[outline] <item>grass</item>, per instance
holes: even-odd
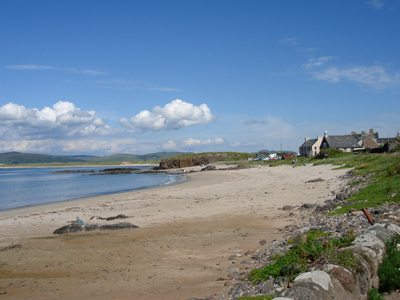
[[[395,202],[400,202],[400,176],[386,176],[382,175],[381,178],[362,189],[355,195],[354,195],[348,199],[351,202],[355,202],[355,204],[339,209],[331,214],[338,214],[347,213],[352,208],[360,210],[364,207],[369,207],[382,205],[383,203],[397,201]]]
[[[396,235],[393,239],[386,244],[386,254],[384,259],[378,270],[378,275],[380,280],[379,285],[379,292],[390,292],[396,290],[400,288],[400,251],[398,251],[398,246],[400,242],[400,236]]]
[[[358,181],[352,182],[347,184],[348,186],[352,186],[357,185],[361,183],[365,182],[365,180],[360,180]]]
[[[306,235],[307,237],[307,241],[311,243],[312,243],[316,240],[323,237],[327,237],[331,235],[332,234],[331,232],[327,233],[320,230],[309,230]],[[294,238],[292,238],[288,240],[288,244],[293,244],[294,242]]]
[[[271,264],[261,269],[252,270],[248,277],[251,281],[255,283],[261,280],[266,281],[270,275],[275,278],[286,277],[291,281],[299,274],[307,271],[310,264],[317,268],[322,262],[331,261],[354,272],[360,272],[360,266],[354,258],[352,251],[337,251],[338,249],[349,246],[355,239],[354,233],[350,231],[344,237],[331,239],[327,241],[322,242],[311,239],[304,243],[297,245],[289,250],[285,255],[280,257]]]
[[[360,210],[364,207],[380,206],[384,203],[393,201],[400,202],[400,152],[377,154],[363,153],[357,154],[349,153],[345,153],[341,151],[332,149],[325,150],[330,156],[326,159],[318,159],[314,157],[310,158],[297,158],[298,162],[293,166],[300,166],[306,163],[311,163],[315,165],[330,164],[338,166],[332,169],[336,170],[348,168],[352,168],[355,175],[368,175],[372,182],[366,187],[360,190],[358,194],[351,196],[348,200],[356,204],[344,207],[331,214],[340,214],[349,212],[351,208]],[[291,164],[290,160],[284,161],[278,160],[267,163],[271,166],[277,166]],[[355,186],[364,182],[363,179],[349,184],[349,186]]]
[[[376,288],[372,289],[368,294],[368,300],[383,300],[385,293],[389,293],[389,294],[393,291],[400,289],[400,253],[399,249],[400,245],[400,235],[395,235],[390,241],[386,243],[386,253],[382,263],[378,268],[379,284],[379,290]]]

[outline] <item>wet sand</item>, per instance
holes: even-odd
[[[232,268],[238,268],[240,272],[247,272],[242,263],[247,250],[265,249],[274,239],[279,239],[282,233],[276,229],[300,222],[302,217],[307,217],[307,212],[296,211],[294,215],[289,216],[289,212],[280,210],[285,205],[300,206],[304,203],[322,203],[344,184],[337,178],[348,170],[332,170],[332,166],[268,167],[263,165],[261,169],[255,168],[239,170],[198,172],[190,173],[190,169],[198,171],[198,167],[186,168],[187,181],[179,184],[156,188],[73,200],[0,212],[0,287],[0,293],[7,290],[2,299],[68,299],[73,298],[102,299],[188,299],[193,297],[202,298],[214,295],[221,297],[228,294],[232,282],[227,279]],[[136,229],[88,232],[56,236],[51,232],[77,218],[89,224],[107,224],[127,221],[140,227]],[[92,216],[109,217],[124,213],[129,219],[109,221],[95,219],[89,220]],[[322,177],[324,181],[309,183],[305,182]],[[260,246],[260,240],[266,240],[267,244]]]

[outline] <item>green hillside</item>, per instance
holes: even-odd
[[[86,155],[66,156],[59,156],[36,154],[25,153],[15,152],[10,152],[6,153],[0,153],[0,164],[11,164],[15,165],[20,164],[36,164],[59,163],[106,163],[111,163],[130,162],[159,161],[163,158],[168,158],[173,157],[179,155],[188,154],[181,152],[166,152],[152,153],[143,155],[127,154],[116,154],[108,156],[102,156],[104,157]]]
[[[125,162],[123,161],[132,162],[155,161],[159,161],[163,158],[167,158],[174,157],[174,156],[186,154],[187,153],[179,152],[160,152],[156,153],[152,153],[143,155],[127,154],[116,154],[108,156],[98,157],[97,157],[88,161],[103,162]]]
[[[85,162],[85,160],[67,157],[61,156],[44,155],[40,154],[35,154],[15,152],[10,152],[6,153],[0,153],[0,164],[27,164],[50,163],[66,163],[81,162]]]

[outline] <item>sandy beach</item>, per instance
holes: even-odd
[[[3,299],[185,299],[227,295],[230,289],[229,274],[233,267],[244,273],[246,268],[240,264],[248,250],[265,249],[272,241],[281,237],[282,233],[277,229],[296,223],[307,217],[308,212],[296,210],[294,214],[280,209],[285,205],[300,206],[304,203],[322,203],[345,184],[338,178],[349,170],[333,170],[331,165],[294,167],[289,166],[271,167],[263,166],[238,170],[196,172],[200,167],[186,168],[187,181],[179,184],[150,189],[73,200],[0,212],[0,292]],[[122,222],[129,222],[141,228],[110,231],[96,231],[54,236],[53,231],[73,221],[77,217],[89,224],[106,224]],[[130,216],[124,220],[105,221],[90,217],[111,217],[119,214]],[[306,182],[318,178],[325,180],[317,182]],[[260,240],[266,240],[266,245],[260,245]]]

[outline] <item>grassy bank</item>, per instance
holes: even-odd
[[[352,208],[359,210],[363,207],[369,207],[378,206],[386,202],[396,201],[400,201],[400,152],[376,154],[364,153],[357,154],[349,153],[345,153],[338,150],[330,149],[325,152],[329,155],[327,159],[309,158],[297,158],[297,162],[292,166],[301,166],[305,163],[314,165],[329,164],[337,166],[335,169],[347,168],[352,171],[355,181],[349,183],[349,186],[356,186],[361,185],[366,187],[361,188],[359,192],[347,198],[348,202],[355,202],[351,205],[337,210],[333,213],[338,214],[347,212]],[[283,165],[292,165],[291,160],[275,160],[264,163],[272,167]],[[358,180],[362,177],[365,179]],[[367,184],[364,183],[367,179]]]

